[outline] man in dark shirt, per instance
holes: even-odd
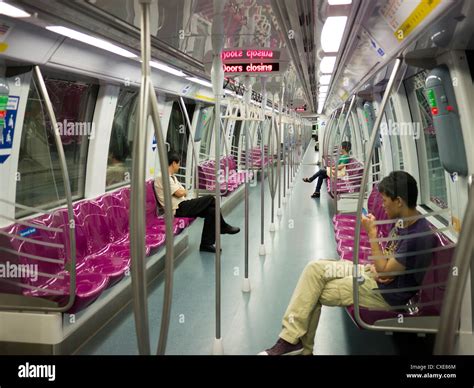
[[[401,308],[418,292],[415,288],[420,286],[426,269],[430,263],[436,236],[431,232],[428,222],[420,216],[416,209],[418,192],[416,180],[404,171],[395,171],[381,181],[378,187],[383,199],[383,207],[389,219],[400,219],[391,234],[392,238],[384,249],[375,239],[379,238],[374,216],[370,214],[366,217],[362,216],[362,225],[367,232],[371,245],[373,265],[360,266],[358,273],[365,279],[359,287],[359,304],[364,307],[381,310]],[[282,322],[283,328],[275,345],[260,354],[265,355],[283,355],[312,354],[315,335],[319,320],[322,305],[331,306],[348,306],[353,304],[353,263],[345,260],[314,260],[308,264],[301,275]]]

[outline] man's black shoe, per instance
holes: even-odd
[[[223,228],[221,232],[221,234],[236,234],[240,232],[240,228],[231,226],[226,226],[228,227]]]
[[[216,249],[215,245],[205,245],[201,244],[199,250],[203,252],[207,252],[216,253]],[[222,251],[222,248],[219,250]]]

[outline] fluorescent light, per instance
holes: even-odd
[[[331,5],[342,5],[351,4],[352,2],[352,0],[328,0],[328,4]]]
[[[186,74],[179,70],[173,68],[164,64],[154,61],[150,61],[150,66],[166,72],[174,75],[182,77],[186,76]]]
[[[212,84],[210,82],[194,77],[187,77],[186,79],[190,80],[191,81],[202,85],[205,86],[212,88]]]
[[[345,27],[347,20],[347,16],[336,16],[332,17],[328,17],[325,22],[322,30],[321,37],[321,45],[322,49],[326,52],[338,52],[342,39],[344,32]]]
[[[336,56],[326,56],[328,57],[323,57],[320,63],[320,69],[321,73],[326,74],[331,74],[333,71],[335,66],[336,60]]]
[[[118,46],[108,42],[102,39],[96,38],[91,36],[68,28],[61,26],[47,26],[46,29],[65,36],[72,39],[77,40],[82,42],[105,50],[125,57],[132,58],[137,56],[137,55]]]
[[[323,105],[320,104],[318,107],[317,112],[317,114],[321,114],[323,109]]]
[[[320,99],[328,97],[327,96],[327,92],[323,92],[325,93],[319,93],[319,97]]]
[[[18,18],[25,17],[29,17],[32,16],[28,13],[18,8],[6,3],[2,2],[0,2],[0,14],[3,14],[8,16]]]
[[[320,75],[319,81],[320,85],[329,85],[331,79],[331,75],[322,75],[321,77]]]
[[[323,85],[325,86],[320,86],[319,88],[319,92],[325,92],[323,93],[327,92],[329,87],[327,86],[329,85]]]

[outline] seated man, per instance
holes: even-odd
[[[351,143],[346,141],[341,144],[341,154],[338,163],[337,172],[337,176],[340,177],[344,176],[346,174],[345,169],[346,165],[348,164],[350,159],[349,154],[351,147]],[[310,196],[313,198],[320,198],[320,190],[322,186],[324,179],[328,178],[327,170],[323,168],[317,171],[314,175],[309,178],[303,178],[303,181],[309,183],[316,179],[318,179],[316,186],[315,192]],[[334,174],[331,172],[330,170],[330,174]]]
[[[169,152],[168,156],[170,185],[172,196],[172,205],[175,216],[180,217],[200,217],[204,218],[204,223],[201,240],[200,251],[212,252],[216,252],[215,245],[215,198],[210,195],[194,199],[186,199],[187,192],[178,180],[174,174],[178,172],[180,167],[180,156],[175,152]],[[220,222],[221,234],[236,234],[241,230],[237,227],[230,226],[226,223],[221,214]],[[164,201],[163,186],[161,176],[155,179],[155,189],[161,206],[164,206]]]
[[[374,264],[359,268],[359,274],[365,279],[359,288],[359,302],[362,307],[383,310],[387,310],[394,306],[404,306],[418,291],[409,289],[420,286],[425,271],[415,271],[429,266],[432,256],[431,252],[425,252],[435,246],[435,234],[425,234],[431,230],[425,218],[412,218],[418,215],[416,204],[418,192],[416,181],[411,175],[402,171],[395,171],[381,181],[379,189],[383,199],[383,207],[390,219],[403,219],[405,223],[394,228],[390,236],[404,236],[404,239],[389,242],[384,253],[377,242],[371,242],[371,255],[383,257],[374,259]],[[315,335],[319,320],[322,305],[329,306],[348,306],[353,304],[353,263],[343,260],[314,260],[307,265],[301,275],[282,322],[283,327],[276,345],[259,354],[266,355],[281,355],[312,354]],[[378,234],[374,216],[370,214],[366,217],[362,216],[362,225],[368,233],[369,239],[378,239]],[[376,289],[385,290],[391,289],[388,293],[379,293]],[[406,270],[411,272],[405,274],[395,274]],[[390,258],[383,258],[384,254]],[[411,238],[406,235],[416,236]]]

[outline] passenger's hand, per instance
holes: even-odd
[[[371,264],[369,268],[370,268],[370,272],[374,274],[374,281],[375,279],[377,283],[384,284],[388,284],[394,280],[394,277],[386,276],[382,276],[378,274],[376,270],[375,265]]]
[[[370,239],[371,238],[372,239],[377,237],[377,228],[375,224],[376,219],[374,215],[369,213],[367,216],[362,215],[361,218],[362,227],[365,229]]]
[[[394,277],[390,277],[386,276],[375,275],[374,279],[375,279],[377,283],[383,284],[387,284],[391,283],[394,279]]]

